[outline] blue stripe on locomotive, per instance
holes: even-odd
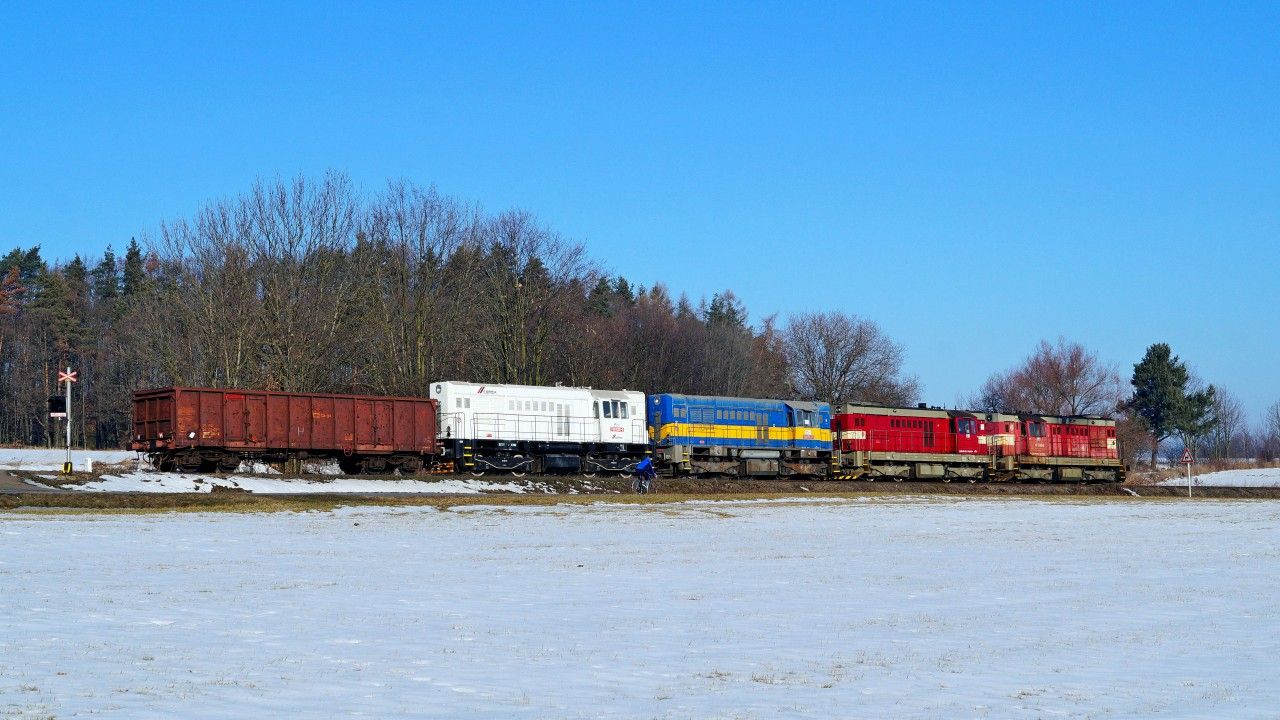
[[[793,448],[827,450],[831,448],[830,423],[831,419],[830,406],[825,403],[815,403],[810,425],[793,424],[791,410],[785,401],[743,398],[661,394],[649,396],[647,418],[652,438],[657,446],[692,445],[766,449]],[[761,424],[768,431],[761,433]]]

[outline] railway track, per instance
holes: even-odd
[[[1186,486],[1138,486],[1090,483],[970,483],[803,480],[742,480],[727,478],[684,478],[659,478],[652,492],[663,497],[733,495],[747,494],[759,496],[808,494],[819,495],[939,495],[985,497],[1011,496],[1150,498],[1186,498]],[[590,477],[557,475],[487,476],[478,481],[519,484],[532,494],[598,495],[611,496],[631,493],[631,480],[626,477]],[[0,471],[0,494],[17,495],[48,493],[83,494],[38,477],[49,473],[29,473],[22,471]],[[1280,499],[1280,487],[1237,487],[1199,486],[1193,489],[1193,497],[1206,498]],[[478,480],[468,475],[438,474],[413,476],[363,475],[366,480],[400,480],[413,479],[429,482],[447,480]],[[271,476],[275,480],[317,481],[330,477],[321,475]],[[94,476],[84,475],[79,480],[94,480]],[[27,479],[35,480],[40,486],[28,484]],[[325,494],[324,489],[317,489],[316,496]]]

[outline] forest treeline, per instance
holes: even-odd
[[[534,384],[564,384],[657,391],[775,397],[795,394],[839,400],[855,397],[894,404],[915,401],[916,382],[900,375],[905,352],[870,321],[844,314],[796,315],[782,328],[771,317],[749,325],[747,308],[729,289],[696,304],[659,284],[647,288],[605,273],[586,250],[520,210],[493,214],[409,182],[393,182],[371,198],[359,195],[346,175],[331,172],[320,179],[262,182],[240,197],[209,203],[190,218],[164,224],[140,243],[131,240],[120,257],[110,248],[100,257],[48,263],[36,247],[15,249],[4,257],[5,281],[0,301],[0,443],[45,444],[53,432],[45,405],[60,368],[74,366],[81,377],[73,399],[77,442],[93,448],[127,443],[133,390],[168,385],[260,388],[299,391],[426,395],[431,381],[445,379]]]
[[[748,308],[728,289],[695,303],[659,284],[647,288],[607,272],[585,249],[521,210],[491,213],[407,181],[390,182],[379,192],[365,197],[338,171],[320,177],[259,182],[244,195],[208,203],[191,217],[168,223],[117,252],[50,263],[37,247],[15,248],[0,261],[0,443],[45,445],[58,429],[45,409],[60,369],[74,366],[81,378],[74,397],[75,441],[90,448],[126,445],[134,389],[176,385],[425,396],[433,380],[575,385],[663,392],[910,404],[921,394],[916,379],[902,374],[906,351],[870,320],[842,312],[812,312],[748,323]],[[1076,342],[1043,343],[1018,366],[992,376],[967,404],[987,411],[1114,415],[1120,420],[1127,454],[1189,442],[1220,458],[1280,456],[1280,403],[1272,407],[1261,427],[1248,428],[1238,400],[1223,388],[1204,388],[1169,351],[1157,365],[1166,389],[1149,419],[1140,410],[1140,372],[1130,379]]]

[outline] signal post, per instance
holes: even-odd
[[[1181,461],[1186,467],[1188,493],[1188,497],[1192,497],[1192,478],[1191,471],[1194,460],[1190,447],[1187,447],[1184,451]]]
[[[72,417],[71,411],[72,405],[71,395],[72,384],[78,381],[78,372],[74,371],[68,366],[64,372],[59,372],[58,381],[65,384],[65,395],[63,399],[63,411],[61,415],[65,420],[66,455],[61,474],[70,475],[73,471],[73,465],[71,453],[71,441],[72,435],[71,431]],[[56,410],[55,398],[50,397],[50,416],[58,418],[59,414]]]

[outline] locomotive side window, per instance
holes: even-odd
[[[624,400],[620,405],[621,415],[619,416],[623,419],[627,419],[628,413],[627,403]]]
[[[598,400],[593,402],[593,414],[595,419],[600,419],[600,404]]]

